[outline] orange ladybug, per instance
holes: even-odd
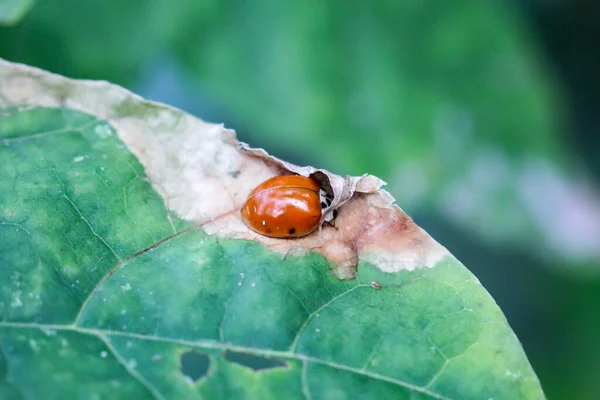
[[[258,185],[249,195],[241,211],[242,219],[249,228],[258,233],[266,236],[278,238],[291,238],[304,236],[316,230],[319,226],[322,214],[322,209],[332,204],[330,196],[325,196],[318,181],[312,178],[296,175],[284,175],[271,178]]]

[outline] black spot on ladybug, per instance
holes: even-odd
[[[270,233],[273,231],[269,228],[267,228],[266,231],[266,233]]]
[[[294,234],[296,232],[295,228],[291,228],[290,230],[289,228],[289,234]]]

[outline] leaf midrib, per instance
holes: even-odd
[[[313,362],[333,368],[361,375],[370,378],[394,384],[410,390],[417,391],[438,399],[445,400],[450,400],[450,399],[423,387],[417,386],[404,381],[399,380],[375,373],[347,366],[327,360],[292,352],[253,348],[218,342],[207,340],[191,340],[162,337],[151,335],[92,328],[87,328],[75,325],[47,324],[32,323],[10,322],[0,322],[0,328],[35,329],[44,330],[69,331],[94,336],[102,340],[103,337],[112,336],[118,336],[141,340],[161,342],[201,348],[205,349],[240,352],[266,357],[285,357],[295,359],[304,363],[309,362]],[[138,382],[140,377],[133,376]],[[125,369],[131,374],[128,368]]]

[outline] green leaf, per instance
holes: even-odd
[[[383,239],[369,244],[372,253],[358,251],[358,271],[352,279],[340,280],[331,273],[330,252],[279,252],[276,246],[308,246],[312,242],[239,238],[251,233],[235,224],[239,213],[215,208],[226,190],[234,202],[246,196],[246,183],[271,170],[263,163],[234,149],[228,131],[195,119],[179,111],[145,101],[117,87],[103,83],[73,81],[30,68],[0,61],[0,254],[0,399],[111,398],[211,398],[382,398],[543,399],[543,391],[519,343],[499,308],[477,279],[449,253],[434,257],[439,246],[426,235],[405,243],[406,248],[376,249]],[[339,231],[323,230],[325,248],[350,227],[348,216],[378,194],[362,193],[340,207]],[[421,231],[398,208],[386,209],[393,216],[419,235]],[[368,214],[364,229],[376,216]],[[356,238],[355,248],[367,248]],[[400,238],[412,238],[405,229]],[[386,239],[396,234],[386,230]]]
[[[34,3],[34,0],[0,0],[0,25],[13,25],[19,22],[27,13],[32,7]]]

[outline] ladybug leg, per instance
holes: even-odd
[[[325,220],[324,223],[333,228],[338,231],[338,227],[336,227],[335,222],[338,215],[338,210],[334,210],[333,213],[333,215],[331,220]]]
[[[324,221],[324,225],[325,224],[331,227],[336,230],[340,229],[339,228],[335,226],[335,220],[331,220],[333,221]]]
[[[320,191],[321,208],[324,210],[330,207],[332,203],[333,197],[332,195],[326,192],[322,189]],[[333,210],[332,218],[328,220],[325,220],[324,223],[333,228],[337,230],[338,229],[335,225],[335,220],[337,216],[337,210]]]

